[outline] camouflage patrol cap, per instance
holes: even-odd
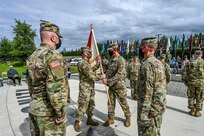
[[[156,48],[157,48],[158,44],[158,40],[156,36],[152,36],[154,37],[147,37],[142,39],[141,42],[141,47],[145,44],[146,44],[151,47]]]
[[[201,50],[197,50],[193,53],[196,55],[203,55],[203,51]]]
[[[162,54],[160,57],[160,59],[165,59],[166,58],[166,54]]]
[[[48,31],[56,33],[61,39],[62,37],[61,33],[60,35],[60,30],[58,26],[55,24],[48,22],[49,21],[39,20],[41,21],[40,26],[40,32],[44,31]]]
[[[118,44],[117,43],[114,43],[110,44],[107,50],[114,50],[112,49],[118,48]]]
[[[85,52],[89,54],[91,54],[92,53],[90,49],[91,48],[85,47],[81,47],[81,51],[82,53]]]

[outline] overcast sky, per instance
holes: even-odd
[[[0,0],[0,37],[8,37],[11,41],[13,37],[12,28],[15,24],[14,18],[32,25],[32,29],[34,29],[38,36],[35,40],[38,48],[39,44],[39,20],[46,20],[54,23],[58,25],[64,38],[62,40],[62,48],[66,48],[69,50],[78,48],[86,45],[90,29],[90,24],[94,24],[94,31],[97,42],[104,42],[107,40],[125,40],[130,39],[130,40],[152,35],[159,34],[170,36],[181,35],[184,33],[188,35],[196,33],[204,32],[204,4],[203,0],[132,0]]]

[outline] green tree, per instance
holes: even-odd
[[[10,60],[11,58],[10,52],[12,51],[12,46],[11,41],[10,41],[5,37],[1,39],[0,44],[0,55],[3,60]]]
[[[22,22],[16,19],[15,20],[16,25],[14,26],[13,27],[13,32],[15,35],[13,41],[13,49],[11,53],[10,54],[14,57],[19,59],[25,61],[30,54],[36,49],[34,41],[34,38],[37,36],[35,31],[31,29],[31,25],[27,24],[24,20],[24,22]]]

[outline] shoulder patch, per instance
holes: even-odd
[[[52,68],[54,68],[60,65],[60,64],[59,60],[55,60],[50,63],[50,64]]]

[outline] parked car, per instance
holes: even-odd
[[[72,59],[70,63],[70,66],[77,66],[78,62],[82,59],[80,58],[75,58],[77,59]]]
[[[78,60],[74,60],[70,62],[70,66],[76,66],[78,64]]]

